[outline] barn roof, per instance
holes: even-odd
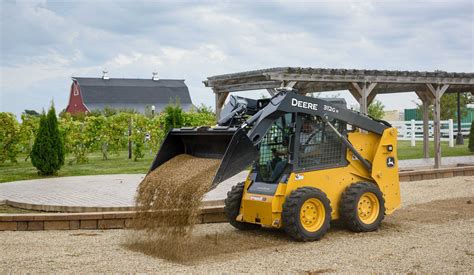
[[[132,109],[144,113],[146,106],[155,106],[156,112],[160,112],[164,107],[170,103],[174,103],[178,100],[183,110],[187,111],[193,107],[188,88],[183,80],[163,79],[156,80],[148,79],[137,79],[115,78],[106,79],[100,78],[74,77],[72,78],[79,83],[83,101],[89,110],[102,109],[106,107],[121,109]]]

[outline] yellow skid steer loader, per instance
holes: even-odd
[[[215,188],[218,184],[245,169],[250,169],[246,180],[232,187],[225,201],[225,212],[230,224],[241,230],[254,229],[260,227],[282,228],[294,239],[300,241],[312,241],[320,239],[329,229],[331,220],[342,220],[349,229],[356,232],[374,231],[379,227],[385,215],[390,214],[400,206],[400,195],[397,156],[397,130],[388,123],[347,109],[344,102],[307,97],[298,94],[293,91],[282,90],[271,99],[256,100],[233,96],[223,110],[223,114],[216,127],[185,128],[173,129],[167,135],[151,167],[151,171],[176,155],[185,153],[198,157],[223,159],[210,188]]]

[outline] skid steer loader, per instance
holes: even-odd
[[[349,110],[340,102],[302,96],[290,90],[282,90],[271,99],[256,100],[233,96],[223,110],[222,117],[215,127],[185,128],[173,129],[167,135],[151,167],[151,171],[176,155],[184,153],[198,157],[222,159],[210,189],[215,188],[218,184],[245,169],[250,169],[246,181],[236,185],[228,192],[224,210],[230,224],[238,229],[245,230],[261,227],[282,228],[294,239],[300,241],[312,241],[320,239],[329,229],[331,220],[342,220],[349,229],[356,232],[374,231],[379,227],[385,215],[390,214],[400,206],[400,195],[397,156],[397,130],[385,121],[373,119],[365,115]]]

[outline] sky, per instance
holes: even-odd
[[[304,67],[400,70],[474,72],[474,0],[418,1],[374,1],[368,0],[304,1],[63,1],[17,1],[1,0],[0,39],[0,111],[12,112],[18,115],[25,109],[41,110],[48,107],[52,99],[58,111],[67,107],[72,76],[101,77],[105,68],[111,78],[150,78],[155,70],[160,78],[186,80],[194,105],[203,104],[214,107],[214,94],[201,83],[209,76],[249,70],[287,66]],[[376,96],[389,110],[415,107],[416,94],[410,93]],[[251,91],[239,95],[260,98],[264,91]],[[337,93],[351,104],[356,103],[347,91]]]

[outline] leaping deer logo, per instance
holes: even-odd
[[[388,157],[387,160],[386,165],[387,163],[387,167],[394,167],[395,165],[395,159],[392,157]]]

